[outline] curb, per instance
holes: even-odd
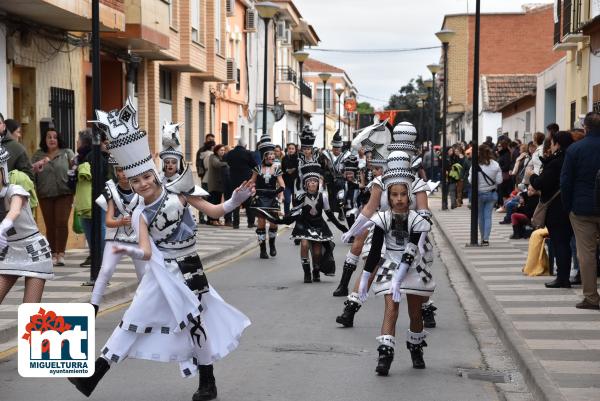
[[[209,273],[218,265],[224,264],[235,259],[258,246],[256,238],[252,237],[240,243],[233,247],[215,252],[206,256],[202,260],[204,270]],[[135,280],[124,285],[107,287],[103,300],[103,304],[108,305],[125,298],[131,298],[137,289],[138,284]],[[16,340],[16,336],[17,322],[15,324],[0,330],[0,344],[10,342]],[[86,295],[78,298],[73,298],[69,303],[88,303],[90,299],[90,294],[86,293]],[[279,229],[279,233],[286,230],[286,225]]]
[[[516,362],[525,380],[536,400],[551,401],[566,401],[566,399],[532,352],[527,346],[507,316],[491,291],[487,288],[486,284],[476,271],[473,265],[463,253],[459,251],[465,245],[456,243],[449,232],[445,230],[443,225],[436,219],[434,213],[433,218],[441,234],[450,247],[473,286],[474,291],[483,310],[488,316],[498,335],[509,351]]]

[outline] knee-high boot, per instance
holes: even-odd
[[[301,258],[302,270],[303,268],[304,276],[304,283],[310,283],[312,282],[310,262],[308,258]]]
[[[378,359],[378,363],[376,368],[376,372],[381,376],[387,376],[389,372],[390,367],[394,357],[395,343],[395,337],[391,335],[383,335],[376,338],[380,344],[377,350],[379,354]]]
[[[263,259],[268,259],[269,257],[267,253],[266,246],[266,230],[264,229],[257,229],[256,232],[259,245],[260,249],[260,258]]]
[[[217,390],[215,378],[213,372],[213,365],[198,365],[199,373],[199,386],[197,390],[193,396],[192,401],[206,401],[215,399],[217,396]]]
[[[349,252],[347,256],[343,267],[342,276],[339,284],[336,290],[333,292],[333,296],[336,297],[347,296],[349,292],[348,290],[348,286],[353,273],[357,266],[358,257],[354,255]]]
[[[78,390],[87,397],[89,397],[99,382],[108,371],[110,366],[107,360],[101,357],[98,357],[95,362],[95,369],[94,374],[90,377],[81,377],[67,378],[71,383],[75,385]]]
[[[270,253],[269,251],[270,256],[275,257],[277,254],[275,243],[277,235],[277,229],[272,229],[270,228],[268,233],[269,243],[269,247]]]

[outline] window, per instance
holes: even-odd
[[[50,87],[50,100],[51,114],[52,120],[57,131],[62,134],[64,140],[67,147],[73,149],[75,146],[75,92],[72,90],[54,87]]]
[[[202,42],[203,38],[201,32],[201,28],[202,4],[201,0],[191,0],[191,36],[193,41],[198,42]]]
[[[204,145],[205,137],[206,114],[206,103],[203,102],[199,102],[199,142],[200,146]]]
[[[525,131],[526,133],[530,133],[531,131],[531,111],[527,111],[526,113],[525,120]]]
[[[159,93],[160,101],[171,103],[173,98],[172,95],[172,74],[169,70],[160,69],[159,76]]]
[[[215,48],[217,54],[221,54],[221,29],[222,23],[221,25],[222,9],[221,0],[215,0],[214,5],[215,3]]]
[[[323,86],[321,85],[317,85],[316,109],[322,111],[323,109]],[[333,107],[331,95],[331,88],[330,86],[326,86],[325,95],[326,99],[327,111],[330,112],[332,111]]]
[[[576,117],[576,102],[572,102],[570,105],[570,122],[569,127],[573,127]]]
[[[184,101],[185,102],[184,106],[185,122],[184,126],[185,132],[185,160],[192,160],[192,99],[188,98],[185,98]]]

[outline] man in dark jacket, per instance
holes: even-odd
[[[598,194],[600,190],[600,178],[598,174],[600,170],[600,119],[600,112],[589,112],[584,119],[585,137],[572,145],[567,150],[560,180],[561,194],[565,209],[570,213],[570,218],[576,239],[577,252],[583,289],[584,299],[575,306],[581,309],[599,309],[600,298],[597,286],[597,264],[596,260],[597,244],[597,238],[600,233],[600,198]]]
[[[287,143],[287,152],[282,161],[282,165],[283,177],[285,185],[284,198],[284,210],[286,214],[290,211],[290,205],[294,195],[294,183],[298,176],[298,161],[297,148],[294,143]]]
[[[236,147],[235,147],[226,154],[224,159],[229,166],[229,172],[231,179],[231,185],[234,189],[240,186],[242,182],[250,179],[252,175],[252,170],[256,165],[252,152],[246,149],[246,144],[244,138],[240,138]],[[246,210],[249,228],[254,227],[254,222],[255,218],[249,206],[250,198],[242,204]],[[240,206],[233,211],[233,229],[239,229],[239,220]]]
[[[24,147],[10,136],[7,130],[3,115],[0,112],[0,144],[6,149],[10,156],[7,165],[9,171],[14,170],[18,170],[28,175],[33,182],[34,177],[30,160]]]

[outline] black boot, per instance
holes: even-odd
[[[315,282],[320,282],[320,271],[318,266],[316,266],[312,271],[312,281]]]
[[[271,257],[275,257],[277,254],[275,243],[277,234],[277,230],[269,230],[269,248],[270,252],[269,253]]]
[[[333,297],[347,296],[349,292],[348,291],[348,285],[354,270],[356,269],[356,265],[352,264],[347,261],[345,261],[343,268],[342,276],[339,284],[337,288],[333,293]]]
[[[378,363],[376,369],[377,374],[381,376],[387,376],[392,362],[394,357],[394,348],[383,344],[378,347],[379,356],[378,359]]]
[[[95,370],[94,374],[90,377],[81,377],[67,378],[71,383],[75,385],[78,390],[87,397],[89,397],[99,382],[109,369],[110,365],[106,359],[100,357],[96,359],[95,364]]]
[[[336,317],[336,322],[343,325],[345,327],[353,327],[353,323],[354,317],[356,313],[362,306],[357,302],[349,300],[345,300],[345,307],[343,313],[339,316]]]
[[[437,309],[434,305],[430,304],[422,307],[422,315],[424,327],[429,328],[436,328],[435,312]]]
[[[521,233],[519,229],[519,226],[513,225],[512,227],[513,231],[513,235],[508,238],[512,239],[520,239],[522,238]]]
[[[259,244],[260,250],[260,256],[258,256],[262,259],[268,259],[269,257],[267,253],[266,246],[266,230],[264,229],[257,229],[256,232]]]
[[[425,369],[425,363],[423,357],[423,347],[427,347],[427,343],[423,340],[420,344],[414,344],[407,341],[407,348],[410,352],[413,365],[413,368],[418,369]]]
[[[310,283],[312,282],[311,273],[310,261],[307,259],[302,259],[302,266],[304,274],[304,283]]]
[[[217,389],[214,375],[213,374],[213,365],[199,365],[199,386],[197,390],[193,395],[192,401],[203,401],[212,400],[217,398]]]

